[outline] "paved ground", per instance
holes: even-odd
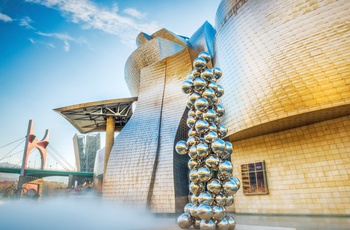
[[[286,215],[277,216],[269,215],[249,215],[231,214],[235,219],[237,223],[236,230],[303,230],[350,230],[350,216],[346,217],[322,216],[302,216],[298,215],[294,216],[290,215],[286,216]],[[176,224],[177,215],[169,215],[167,216],[158,217],[159,221],[157,230],[181,230]]]

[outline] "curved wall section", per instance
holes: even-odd
[[[225,76],[219,83],[226,88],[225,95],[221,100],[226,110],[225,123],[229,130],[230,141],[234,141],[269,133],[288,129],[350,114],[350,2],[346,0],[332,1],[307,1],[259,0],[233,1],[223,0],[219,6],[216,19],[217,32],[215,40],[215,55],[214,64],[222,69]]]
[[[116,138],[110,156],[104,181],[103,192],[104,199],[117,200],[144,208],[149,207],[156,213],[174,213],[188,203],[187,166],[188,157],[178,157],[174,147],[176,139],[185,139],[187,135],[187,128],[182,118],[185,110],[186,95],[181,90],[181,84],[184,78],[192,69],[192,63],[197,53],[189,48],[182,46],[177,42],[169,40],[175,37],[164,29],[152,35],[149,41],[144,40],[140,47],[131,55],[127,62],[128,70],[127,78],[132,78],[129,85],[138,96],[137,105],[132,117]],[[164,31],[166,39],[156,36],[163,36]]]

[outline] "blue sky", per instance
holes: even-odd
[[[74,164],[73,135],[78,132],[71,124],[52,110],[56,108],[79,103],[125,97],[130,96],[124,80],[124,66],[127,58],[136,49],[135,38],[139,32],[145,32],[151,34],[163,27],[181,35],[190,36],[207,20],[214,26],[215,13],[221,0],[180,0],[174,1],[154,0],[150,1],[142,0],[100,0],[0,0],[0,99],[1,115],[0,124],[1,130],[0,147],[25,136],[29,119],[34,120],[34,129],[38,138],[42,138],[46,129],[50,129],[50,144],[70,162]],[[4,148],[0,148],[0,158],[10,150]],[[52,158],[50,164],[56,164]],[[11,163],[16,161],[13,156]],[[19,153],[18,159],[22,158]]]

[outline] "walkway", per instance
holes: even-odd
[[[286,216],[267,215],[252,215],[232,214],[237,222],[236,230],[303,230],[350,230],[350,216],[346,217],[322,216],[300,216],[298,215],[294,216],[290,215]],[[160,228],[157,228],[157,230],[181,230],[176,224],[177,215],[170,215],[166,217],[159,217],[159,224]]]

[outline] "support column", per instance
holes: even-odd
[[[104,172],[103,176],[105,177],[106,173],[106,170],[110,154],[112,148],[114,143],[115,122],[115,117],[113,116],[107,116],[106,121],[106,135],[105,139],[106,139],[105,147],[104,166]]]

